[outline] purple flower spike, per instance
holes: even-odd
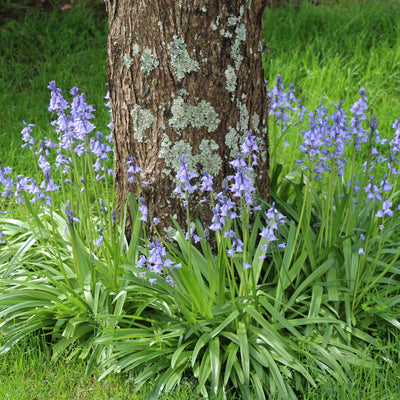
[[[246,270],[252,268],[252,266],[247,262],[245,262],[244,265],[243,269]]]
[[[136,165],[132,156],[129,156],[129,158],[127,162],[126,163],[128,167],[127,172],[130,176],[128,177],[128,181],[129,183],[133,183],[136,179],[136,175],[140,172],[143,170],[142,169]]]
[[[139,208],[141,215],[139,219],[140,220],[146,222],[147,220],[148,213],[148,209],[146,205],[145,206],[145,201],[143,197],[140,197],[140,201],[141,205]]]
[[[295,94],[294,85],[290,84],[287,92],[284,91],[283,81],[282,77],[279,73],[276,78],[276,84],[271,91],[268,88],[267,90],[270,101],[270,115],[275,115],[277,124],[282,126],[282,134],[287,128],[287,124],[291,117],[291,112],[297,113],[301,121],[303,120],[306,109],[302,104],[301,100],[296,98]],[[294,104],[297,103],[297,106]]]
[[[68,219],[67,224],[72,227],[74,222],[78,222],[79,224],[80,220],[78,218],[74,217],[73,211],[71,209],[71,205],[69,200],[67,200],[65,207],[65,212],[67,219]]]
[[[385,200],[382,205],[382,209],[377,212],[376,217],[383,217],[386,215],[390,217],[394,216],[393,215],[393,211],[391,210],[392,204],[392,202],[390,202],[387,200]]]
[[[179,183],[177,187],[175,188],[174,193],[181,194],[185,192],[191,193],[197,190],[197,185],[193,186],[190,184],[190,180],[197,177],[198,175],[194,172],[189,170],[187,163],[185,161],[184,156],[180,156],[181,167],[178,173],[177,173],[176,177]]]
[[[247,136],[245,140],[245,141],[242,146],[242,150],[244,154],[249,154],[253,152],[257,152],[259,149],[258,145],[256,143],[256,136],[252,135],[251,136],[252,130],[250,130],[247,132]]]
[[[285,221],[285,217],[275,208],[275,203],[273,203],[271,208],[267,211],[266,216],[266,225],[262,231],[259,235],[265,238],[268,242],[262,247],[263,251],[266,251],[269,246],[271,242],[277,241],[277,238],[275,234],[278,229],[278,225],[284,225]]]
[[[33,127],[36,125],[32,124],[27,124],[24,120],[23,123],[25,126],[25,128],[21,131],[22,139],[22,140],[26,143],[20,146],[23,148],[29,145],[29,146],[31,150],[34,144],[35,146],[35,141],[33,137],[31,136],[32,128]]]
[[[210,176],[206,170],[200,180],[201,186],[200,185],[200,190],[202,193],[205,192],[213,192],[213,178],[211,175]]]
[[[100,238],[95,242],[95,246],[100,247],[101,247],[102,243],[104,239],[104,235],[103,232],[104,230],[102,226],[99,230]]]
[[[70,107],[69,106],[68,104],[61,94],[62,90],[57,88],[56,85],[55,81],[50,81],[48,87],[51,91],[51,96],[50,103],[48,109],[50,111],[55,111],[57,112],[62,111]]]

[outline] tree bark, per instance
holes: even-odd
[[[256,135],[261,151],[256,182],[260,194],[267,198],[269,191],[269,151],[267,125],[267,97],[262,66],[262,57],[265,47],[262,37],[262,16],[267,0],[108,0],[106,4],[109,18],[108,51],[108,81],[113,120],[113,132],[115,148],[115,171],[114,182],[117,195],[117,207],[120,211],[128,192],[136,192],[136,186],[128,183],[127,166],[128,157],[133,156],[136,164],[142,168],[139,180],[148,182],[148,186],[141,185],[141,192],[149,209],[149,216],[161,219],[161,230],[171,225],[170,215],[174,215],[181,224],[185,222],[185,214],[181,199],[175,198],[172,192],[176,185],[174,178],[180,166],[179,157],[183,155],[190,168],[200,173],[206,170],[213,175],[217,193],[220,189],[223,179],[231,173],[229,161],[236,157],[249,129]],[[208,215],[196,199],[191,204],[192,211],[206,219]]]

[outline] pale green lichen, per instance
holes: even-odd
[[[149,73],[154,69],[158,67],[159,63],[159,62],[156,56],[154,56],[149,48],[145,48],[143,53],[141,57],[142,67],[141,65],[141,70],[145,73]]]
[[[144,142],[143,141],[145,137],[144,131],[152,126],[154,118],[149,110],[142,107],[135,103],[135,105],[130,113],[133,120],[134,134],[134,138],[140,142]]]
[[[190,56],[187,50],[187,46],[181,37],[174,36],[174,41],[168,45],[168,49],[170,50],[171,54],[171,63],[175,71],[176,76],[178,80],[182,80],[186,73],[199,70],[199,65],[197,61],[190,58]]]
[[[140,47],[139,45],[135,43],[135,44],[132,45],[133,56],[139,56],[140,52]]]
[[[225,31],[224,37],[226,38],[230,38],[229,39],[233,37],[233,34],[229,31]]]
[[[258,114],[256,113],[254,113],[252,117],[252,124],[253,130],[257,131],[259,126],[260,120],[260,118]]]
[[[170,126],[178,132],[190,125],[194,128],[198,128],[207,127],[208,132],[210,133],[216,130],[220,122],[218,115],[210,103],[203,100],[196,106],[185,103],[182,97],[178,97],[177,99],[174,99],[173,104],[171,108],[172,116],[169,120]]]
[[[130,69],[133,64],[133,58],[128,54],[124,54],[123,59],[123,65],[128,69]]]
[[[210,175],[215,176],[220,172],[222,165],[222,160],[217,152],[219,148],[218,144],[213,140],[209,140],[203,139],[199,146],[199,154],[194,155],[192,147],[186,140],[179,140],[172,144],[169,138],[165,136],[162,142],[159,157],[163,159],[166,167],[163,172],[165,175],[173,177],[177,174],[181,167],[180,157],[183,156],[186,164],[188,165],[189,170],[197,171],[197,166],[200,165],[202,171],[207,171]]]
[[[222,164],[222,160],[217,152],[219,148],[218,144],[213,140],[203,139],[199,147],[199,154],[195,157],[201,166],[203,171],[207,171],[210,175],[214,176],[218,175],[221,170]]]
[[[240,25],[236,27],[235,32],[236,36],[234,44],[232,45],[230,55],[235,64],[235,68],[238,70],[240,68],[243,58],[243,57],[240,53],[240,48],[241,42],[245,41],[246,37],[246,32],[245,28],[243,24],[240,24]]]
[[[170,126],[178,131],[178,132],[183,129],[188,125],[187,118],[187,106],[184,102],[183,98],[179,97],[178,99],[174,99],[173,104],[171,108],[171,111],[173,115],[170,119],[169,122]]]
[[[260,144],[259,146],[261,150],[260,155],[260,157],[263,162],[266,162],[267,160],[267,151],[265,147],[266,146],[261,145],[261,143]],[[265,137],[264,138],[267,136],[267,129],[265,126],[261,131],[261,137]],[[260,143],[261,141],[262,142],[261,138],[260,139]]]
[[[227,24],[229,27],[233,27],[234,26],[240,21],[240,17],[230,16],[228,19]]]
[[[237,105],[239,109],[239,120],[237,123],[235,128],[231,128],[225,136],[225,143],[230,150],[230,154],[231,158],[236,158],[238,154],[241,150],[241,146],[245,139],[247,132],[249,128],[249,114],[246,105],[241,103],[238,100]],[[253,115],[254,121],[258,124],[258,120],[257,122],[258,114]]]
[[[237,82],[237,77],[236,75],[233,67],[229,65],[226,70],[225,73],[226,80],[226,84],[225,88],[230,92],[234,93],[235,91],[236,86]]]
[[[159,155],[160,158],[164,159],[165,165],[166,167],[163,171],[164,174],[168,176],[175,176],[179,170],[181,165],[179,158],[180,156],[184,156],[186,162],[191,170],[195,170],[196,166],[196,161],[193,156],[192,152],[192,148],[190,144],[183,140],[178,140],[172,145],[170,139],[165,135],[161,144]]]
[[[238,101],[238,106],[240,114],[239,119],[239,121],[236,128],[240,132],[244,132],[245,134],[249,128],[249,121],[250,119],[248,111],[246,105],[239,102]]]
[[[230,156],[232,159],[236,158],[238,154],[240,151],[240,145],[239,147],[240,138],[238,132],[233,128],[231,128],[227,134],[225,136],[225,143],[230,150]]]
[[[216,23],[212,22],[210,26],[212,27],[210,28],[214,31],[217,30],[217,29],[219,25],[220,16],[218,15],[215,22]]]

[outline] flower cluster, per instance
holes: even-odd
[[[66,233],[67,229],[67,228],[69,225],[72,229],[75,222],[79,223],[80,221],[79,219],[75,217],[73,211],[72,211],[70,202],[69,199],[66,203],[65,208],[65,214],[67,218],[67,223],[64,228],[64,233]]]
[[[398,171],[400,147],[400,120],[396,119],[392,126],[395,131],[392,140],[382,139],[378,129],[378,119],[373,115],[368,118],[368,99],[366,95],[366,91],[363,87],[359,92],[359,97],[349,110],[349,118],[343,110],[343,100],[334,106],[336,110],[332,113],[321,103],[317,109],[306,113],[307,119],[302,125],[309,125],[301,130],[302,136],[302,142],[299,148],[303,155],[297,162],[302,164],[302,169],[311,171],[310,178],[320,180],[328,175],[330,180],[336,176],[350,188],[347,198],[355,205],[360,204],[360,199],[366,199],[373,205],[375,218],[383,219],[378,222],[380,231],[384,229],[384,218],[393,218],[399,193],[394,192]],[[277,80],[278,84],[270,94],[271,108],[271,114],[276,115],[278,120],[285,124],[293,108],[284,92],[282,79],[278,75]],[[359,255],[365,255],[364,247],[359,247]],[[343,192],[340,197],[347,196]],[[286,128],[281,128],[283,133]],[[400,209],[399,203],[396,209]]]
[[[129,176],[128,177],[128,183],[132,183],[136,181],[137,175],[138,173],[142,171],[142,169],[138,166],[136,165],[133,157],[131,156],[129,156],[128,160],[126,163],[126,164],[128,167],[127,172]]]
[[[266,252],[271,243],[277,241],[276,232],[278,231],[279,225],[284,225],[285,221],[285,217],[277,210],[274,202],[271,207],[266,213],[266,221],[265,225],[260,234],[261,237],[267,239],[267,243],[263,245],[262,250]],[[281,248],[285,247],[285,243],[280,243],[276,246]],[[260,257],[265,258],[265,254],[264,256]]]
[[[232,221],[240,217],[248,218],[250,210],[257,211],[261,208],[255,204],[254,196],[256,189],[254,185],[254,168],[257,164],[257,155],[258,147],[255,137],[250,129],[242,146],[242,153],[229,163],[234,169],[234,174],[227,176],[222,185],[222,189],[219,193],[215,193],[213,187],[213,178],[206,171],[200,179],[197,174],[189,169],[184,157],[180,157],[181,167],[177,174],[177,186],[174,192],[182,196],[184,206],[187,206],[187,197],[196,191],[211,193],[212,211],[211,224],[205,228],[205,232],[212,231],[221,233],[227,244],[226,254],[230,257],[244,253],[245,244],[240,233],[232,228]],[[172,278],[166,271],[171,271],[171,261],[165,257],[165,249],[158,240],[149,245],[151,256],[148,260],[144,255],[139,260],[137,266],[141,268],[147,266],[150,272],[165,276],[168,283]],[[284,217],[273,206],[266,214],[266,226],[259,235],[267,239],[267,243],[262,250],[266,251],[269,243],[277,240],[276,233],[278,226],[284,224]],[[194,239],[195,243],[205,239],[195,234],[194,227],[190,226],[186,235],[186,240]],[[252,266],[243,258],[243,269],[248,269]],[[198,177],[199,184],[192,183]],[[144,208],[144,200],[140,198],[141,204]],[[154,283],[157,279],[153,278],[150,282]],[[279,248],[285,245],[280,243]],[[134,165],[133,159],[130,165]]]
[[[282,126],[282,134],[286,131],[290,119],[292,114],[298,114],[300,117],[300,121],[302,121],[304,116],[305,108],[302,104],[301,99],[297,99],[295,95],[296,91],[293,84],[290,85],[288,90],[285,93],[282,76],[279,73],[276,78],[276,84],[271,91],[267,87],[267,91],[270,101],[269,114],[275,116],[276,122],[277,124]]]
[[[90,136],[96,127],[89,121],[94,118],[93,114],[94,108],[86,102],[86,96],[75,87],[71,89],[70,93],[73,97],[71,104],[66,101],[62,94],[62,90],[56,87],[56,83],[52,80],[47,87],[52,91],[48,110],[58,116],[52,123],[58,136],[57,143],[47,137],[37,143],[31,134],[35,124],[28,124],[23,120],[24,127],[21,132],[23,147],[29,147],[33,152],[38,145],[38,150],[33,153],[44,178],[40,183],[33,178],[18,174],[14,179],[11,175],[12,169],[8,167],[0,169],[0,183],[3,187],[2,197],[14,198],[19,203],[23,202],[24,192],[33,203],[41,201],[48,206],[52,206],[51,193],[60,190],[60,185],[56,184],[53,178],[54,169],[60,169],[63,174],[68,175],[73,160],[72,153],[79,157],[85,154],[92,154],[95,159],[93,166],[97,180],[103,179],[106,173],[111,176],[114,172],[107,167],[107,161],[112,150],[112,135],[105,137],[103,133],[97,131],[94,136]],[[65,183],[73,183],[72,175],[66,177]],[[80,179],[83,184],[82,192],[86,186],[84,178]],[[71,113],[66,113],[69,108]]]
[[[181,268],[183,266],[180,264],[174,264],[167,256],[167,252],[165,247],[158,238],[156,241],[148,244],[149,250],[149,255],[148,257],[141,255],[136,266],[138,268],[142,268],[146,267],[150,273],[156,274],[164,277],[165,281],[175,287],[176,283],[171,276],[171,272],[175,269]],[[158,278],[154,277],[149,279],[150,284],[157,282]],[[140,273],[141,277],[146,277],[146,271]]]
[[[376,214],[377,217],[392,216],[392,201],[388,198],[393,188],[392,178],[398,174],[395,166],[400,149],[400,124],[398,119],[393,125],[395,132],[393,140],[381,139],[378,129],[378,122],[375,116],[371,117],[367,127],[363,127],[367,120],[368,102],[365,89],[359,89],[360,98],[350,108],[351,117],[349,119],[343,109],[343,101],[333,106],[337,109],[330,115],[327,108],[321,103],[316,110],[307,113],[308,121],[308,127],[301,130],[303,143],[299,147],[305,159],[296,160],[303,165],[302,169],[310,169],[313,173],[312,179],[322,179],[325,175],[333,172],[339,177],[345,177],[347,186],[351,187],[355,195],[361,188],[366,193],[367,199],[375,200],[382,205]],[[279,121],[283,123],[288,120],[289,112],[297,111],[301,119],[304,115],[305,109],[299,114],[299,109],[293,106],[289,98],[296,99],[288,94],[294,89],[292,88],[285,94],[282,78],[278,75],[277,84],[269,94],[271,103],[271,114],[277,116]],[[367,153],[367,161],[364,162],[361,176],[346,176],[345,168],[348,163],[348,157],[353,151]],[[389,142],[390,146],[389,157],[382,156],[379,149]],[[382,179],[377,177],[382,174],[374,174],[374,171],[379,164],[381,172],[385,167],[387,171]]]
[[[181,166],[176,176],[178,183],[177,187],[174,189],[174,193],[181,195],[185,193],[188,195],[193,192],[197,190],[198,187],[196,185],[192,186],[190,181],[198,176],[195,172],[189,170],[188,166],[185,161],[184,156],[180,156],[180,160]],[[187,205],[187,201],[184,199],[185,205]]]

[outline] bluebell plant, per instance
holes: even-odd
[[[122,344],[121,354],[129,350],[127,357],[151,356],[157,361],[155,371],[146,357],[136,365],[146,363],[143,376],[158,374],[160,365],[178,378],[191,365],[203,388],[208,377],[224,387],[230,382],[248,395],[251,381],[260,391],[277,384],[283,394],[293,393],[288,383],[295,372],[315,385],[314,379],[296,358],[298,354],[321,355],[313,367],[339,376],[341,351],[352,352],[352,337],[377,345],[369,333],[372,323],[366,318],[365,333],[358,325],[360,305],[380,285],[385,287],[384,293],[394,294],[398,287],[397,261],[400,253],[393,249],[393,228],[399,215],[397,180],[400,148],[400,119],[393,122],[394,136],[392,140],[380,137],[377,118],[370,116],[365,89],[360,89],[359,98],[348,111],[341,100],[331,112],[322,102],[315,110],[307,111],[292,84],[285,92],[282,76],[278,76],[275,87],[268,91],[272,120],[272,175],[284,169],[278,167],[286,148],[292,154],[283,175],[276,178],[271,205],[258,197],[255,182],[255,170],[259,155],[256,135],[249,129],[239,154],[230,162],[231,172],[217,192],[214,188],[213,178],[206,170],[200,177],[197,171],[191,171],[184,157],[180,157],[180,168],[176,176],[176,187],[171,195],[181,198],[187,211],[186,226],[180,226],[172,219],[175,230],[174,242],[160,236],[149,241],[146,235],[146,224],[152,224],[157,232],[158,219],[150,214],[139,189],[148,183],[141,181],[141,168],[131,156],[126,161],[128,186],[136,190],[136,203],[129,203],[134,213],[134,236],[129,244],[124,235],[124,214],[118,222],[112,185],[113,134],[96,131],[93,121],[95,111],[77,87],[71,89],[72,102],[68,102],[54,81],[49,83],[51,94],[49,110],[55,118],[52,123],[57,137],[36,140],[32,134],[35,126],[24,121],[21,135],[23,149],[31,151],[37,170],[35,177],[15,174],[11,167],[0,167],[0,181],[3,199],[26,205],[36,240],[43,245],[54,262],[43,267],[52,298],[42,310],[54,310],[54,319],[60,318],[59,326],[72,319],[60,336],[62,345],[68,346],[70,335],[85,341],[88,331],[93,337],[82,351],[88,355],[93,347],[92,360],[114,363],[107,371],[114,370],[119,356],[111,353],[119,346],[107,346],[103,353],[95,345],[131,335],[136,339]],[[13,249],[10,228],[0,229],[0,251],[9,246],[14,269],[25,250],[24,246]],[[210,223],[206,226],[191,212],[189,199],[195,195],[210,209]],[[163,320],[159,324],[152,315],[142,315],[147,306]],[[399,322],[388,313],[381,317],[396,327]],[[39,309],[29,310],[26,332],[30,332],[29,319]],[[53,279],[54,263],[62,273]],[[341,345],[329,354],[329,348],[342,340]],[[226,369],[223,379],[219,375],[223,364]],[[1,273],[13,274],[12,268],[8,267]],[[297,133],[292,144],[290,139],[293,129]],[[7,226],[14,222],[2,216]],[[78,310],[76,318],[70,310]],[[31,268],[38,268],[35,259]],[[10,308],[4,315],[13,315]],[[75,295],[76,302],[68,302]]]

